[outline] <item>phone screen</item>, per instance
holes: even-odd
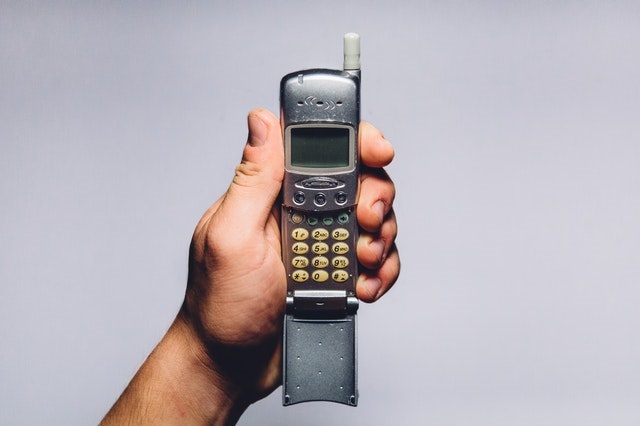
[[[291,129],[291,165],[296,167],[319,168],[332,168],[349,166],[349,130],[345,128],[301,127]]]

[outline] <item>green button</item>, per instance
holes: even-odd
[[[318,218],[313,216],[309,216],[307,220],[308,224],[312,226],[316,225],[318,222]]]
[[[333,224],[333,217],[327,216],[328,217],[324,217],[323,220],[324,225],[329,226]]]
[[[338,223],[343,224],[347,223],[349,220],[349,216],[347,213],[343,213],[339,215],[337,219]]]

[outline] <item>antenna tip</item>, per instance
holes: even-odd
[[[344,70],[360,70],[360,36],[355,33],[348,33],[344,35]]]

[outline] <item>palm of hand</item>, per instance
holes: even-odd
[[[253,391],[252,399],[259,399],[277,387],[280,381],[281,357],[280,345],[286,286],[286,274],[281,258],[279,212],[274,206],[263,228],[243,231],[232,225],[224,213],[223,198],[204,215],[194,234],[191,249],[189,278],[184,309],[205,343],[208,355],[217,366],[231,375],[230,379]]]

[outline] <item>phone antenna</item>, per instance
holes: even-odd
[[[360,36],[356,33],[348,33],[344,35],[344,67],[343,67],[345,71],[355,71],[360,70]]]

